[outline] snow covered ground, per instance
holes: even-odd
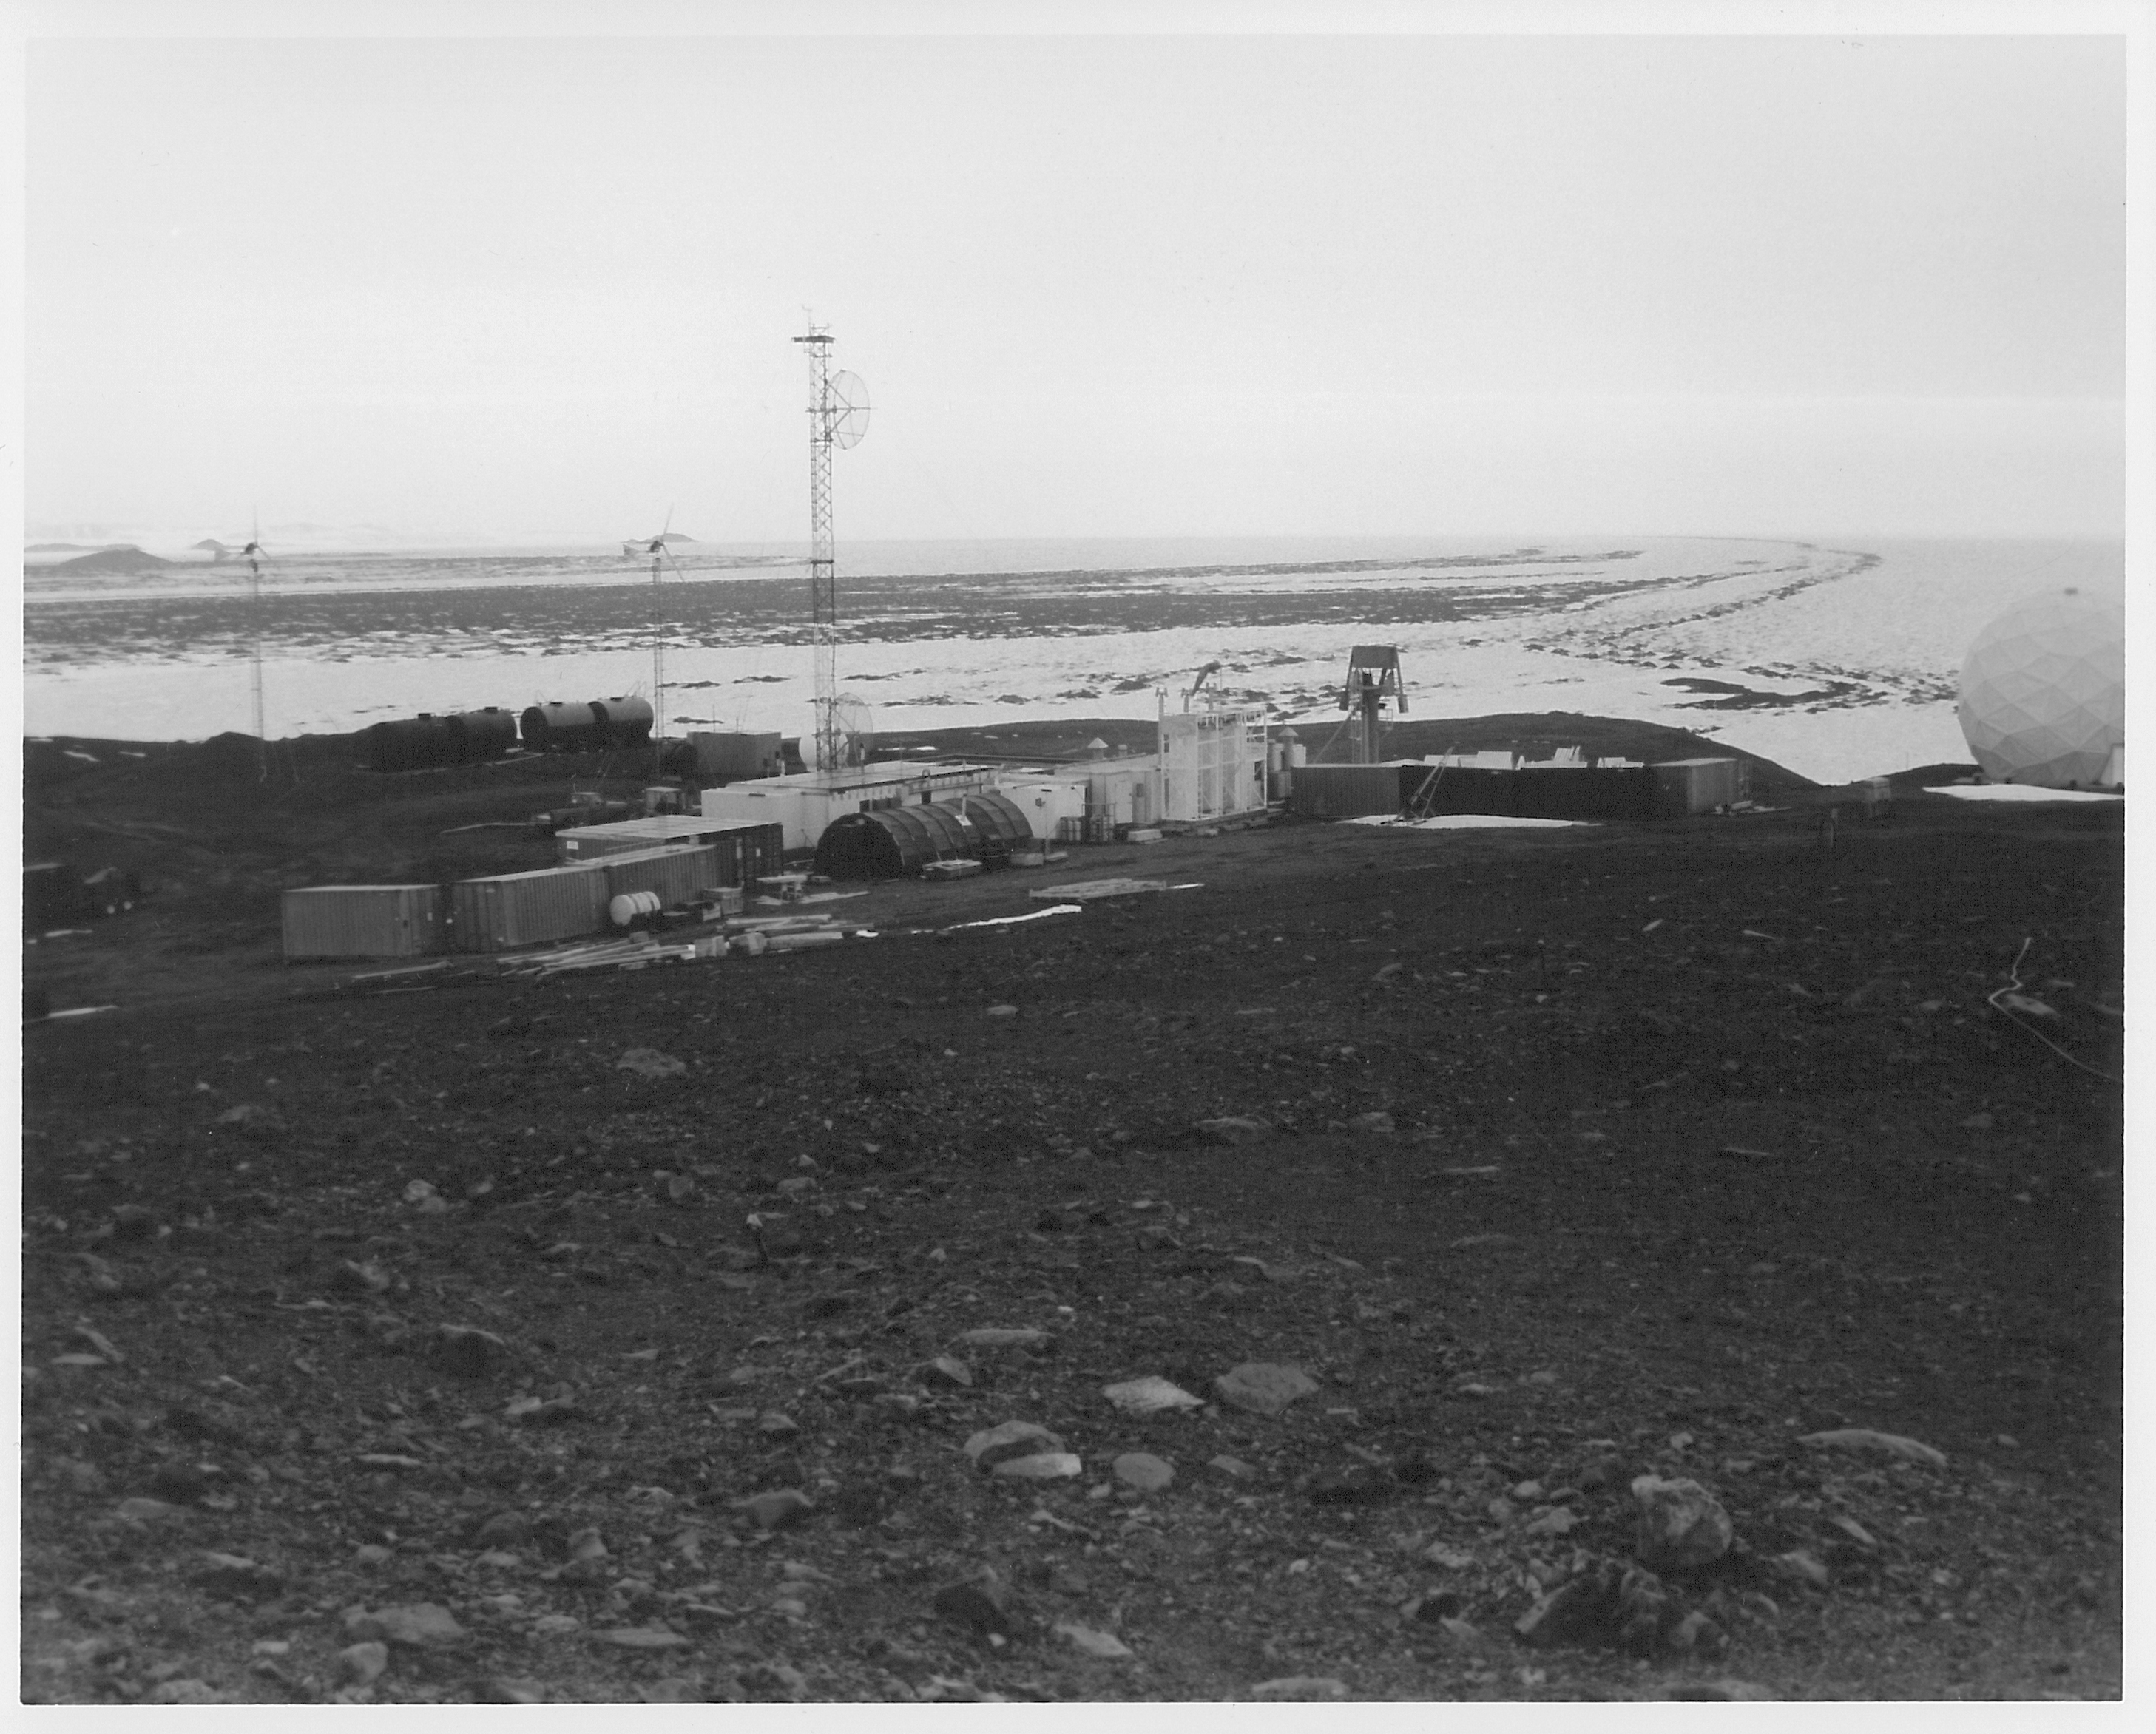
[[[1338,721],[1337,685],[1354,644],[1399,647],[1413,718],[1552,710],[1632,717],[1715,734],[1824,782],[1967,757],[1952,705],[1961,654],[1982,623],[2020,596],[2054,583],[2117,588],[2123,551],[2107,543],[1851,543],[1652,537],[1529,545],[1449,539],[1237,543],[872,544],[842,550],[841,686],[873,726],[896,731],[1050,716],[1151,716],[1210,661],[1223,664],[1209,686],[1230,700],[1264,700],[1316,746]],[[652,691],[654,621],[662,623],[668,726],[807,731],[811,685],[804,574],[782,551],[705,550],[654,591],[619,557],[582,550],[456,556],[345,557],[284,571],[264,603],[193,570],[171,582],[29,593],[25,604],[25,726],[33,733],[193,739],[252,726],[248,639],[263,631],[266,710],[273,735],[346,730],[411,713]]]

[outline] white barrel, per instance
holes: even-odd
[[[615,927],[627,928],[639,917],[656,916],[663,906],[657,893],[648,890],[620,893],[611,899],[608,907],[611,921]]]

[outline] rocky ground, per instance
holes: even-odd
[[[512,831],[455,831],[546,804],[567,787],[559,765],[366,780],[323,757],[271,786],[212,777],[203,753],[60,742],[30,767],[31,851],[108,849],[152,879],[149,904],[27,954],[55,1004],[119,1007],[24,1030],[23,1695],[45,1702],[2108,1697],[2121,1683],[2121,823],[2114,808],[1977,808],[1906,791],[1895,818],[1820,829],[1832,792],[1787,791],[1755,816],[1545,833],[1400,833],[1312,824],[1082,851],[1050,871],[880,888],[844,908],[880,934],[824,951],[560,981],[362,995],[345,970],[276,960],[276,885],[536,864],[544,845]],[[1188,886],[1009,926],[942,929],[1030,911],[1035,885],[1127,873]],[[1993,1008],[2025,941],[2023,989],[2054,1015]]]

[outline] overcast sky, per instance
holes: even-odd
[[[26,514],[29,531],[152,525],[229,535],[249,520],[547,538],[648,532],[663,516],[706,541],[799,540],[806,536],[804,305],[875,403],[869,439],[837,459],[839,537],[1289,533],[2117,534],[2123,507],[2127,52],[2119,38],[1500,38],[1360,37],[32,41],[28,47]]]

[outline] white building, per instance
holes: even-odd
[[[1265,810],[1265,711],[1261,705],[1216,707],[1162,716],[1159,726],[1160,818],[1173,822],[1199,822]]]
[[[997,786],[996,767],[980,765],[891,761],[865,766],[740,782],[702,791],[699,808],[704,816],[740,824],[777,823],[783,827],[786,849],[813,849],[832,821],[860,811],[919,803]]]

